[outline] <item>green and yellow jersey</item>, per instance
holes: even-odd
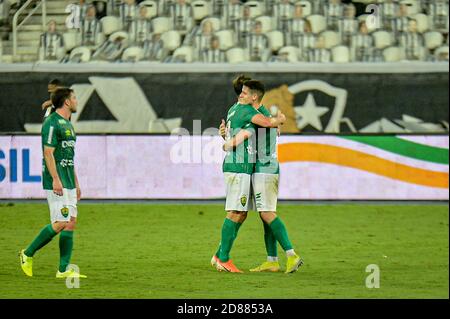
[[[255,148],[251,140],[247,139],[231,151],[227,152],[223,164],[223,172],[228,172],[252,174],[254,170],[255,162]],[[244,105],[236,103],[228,111],[226,123],[226,140],[228,141],[243,129],[255,132],[255,126],[251,121],[254,115],[258,114],[258,111],[250,105]]]
[[[56,112],[53,112],[44,120],[41,131],[42,141],[42,150],[44,150],[44,146],[47,146],[55,148],[54,153],[55,162],[58,175],[64,188],[68,189],[72,189],[76,188],[75,183],[74,161],[76,137],[72,124]],[[53,180],[49,172],[44,158],[43,161],[43,188],[46,190],[52,190],[53,186],[52,187]]]

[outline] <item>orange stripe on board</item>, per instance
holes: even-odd
[[[409,183],[432,187],[445,188],[449,188],[449,173],[438,172],[417,168],[383,159],[369,154],[345,148],[329,145],[325,145],[313,143],[286,143],[278,145],[278,155],[280,163],[289,162],[305,161],[326,163],[349,167],[362,170],[383,176]]]

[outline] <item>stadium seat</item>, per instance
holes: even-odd
[[[183,59],[186,63],[190,63],[193,62],[194,50],[191,46],[183,46],[176,49],[173,54],[173,57],[183,57]]]
[[[320,15],[311,15],[306,18],[311,24],[312,32],[316,34],[317,34],[325,30],[326,28],[326,19],[324,16]]]
[[[263,3],[258,1],[248,1],[243,5],[250,7],[250,17],[253,18],[263,15],[264,13]]]
[[[219,31],[221,28],[221,22],[219,18],[213,17],[206,17],[208,18],[204,18],[201,22],[201,27],[207,21],[211,22],[212,26],[214,32]]]
[[[408,8],[408,15],[411,16],[416,14],[420,12],[420,7],[418,1],[414,0],[404,0],[399,2],[401,3],[399,4],[406,4]]]
[[[434,54],[436,58],[439,57],[440,54],[446,54],[448,58],[449,52],[449,46],[447,45],[448,46],[443,46],[435,50]]]
[[[404,51],[402,48],[398,47],[389,47],[383,50],[383,55],[386,62],[398,62],[404,59]]]
[[[422,13],[419,13],[411,17],[414,18],[417,22],[417,29],[419,33],[423,33],[427,31],[428,29],[428,25],[429,17],[426,15]]]
[[[173,51],[180,46],[181,42],[181,35],[176,31],[170,30],[172,31],[167,31],[162,34],[161,38],[164,44],[164,48],[168,49],[169,51]]]
[[[303,16],[306,16],[304,17],[311,15],[312,10],[311,3],[308,1],[299,1],[295,3],[295,5],[300,4],[302,7]]]
[[[120,19],[118,17],[112,16],[104,16],[100,21],[102,25],[103,33],[108,36],[121,29],[120,23]]]
[[[201,0],[195,0],[197,1],[193,1],[191,5],[192,6],[193,16],[194,20],[198,20],[197,21],[201,20],[206,17],[210,14],[209,4],[207,1]]]
[[[70,54],[69,60],[71,61],[75,59],[79,60],[79,62],[89,62],[91,57],[91,51],[88,47],[82,46],[73,49]]]
[[[371,19],[369,19],[370,15],[368,14],[362,14],[357,17],[358,22],[366,22],[366,25],[368,29],[369,33],[372,32],[373,32],[378,29],[379,29],[380,26],[379,23],[376,23],[377,20]]]
[[[63,36],[64,46],[66,51],[70,51],[71,50],[79,45],[80,45],[80,33],[75,30],[71,30],[64,33],[63,32]]]
[[[143,49],[140,47],[133,46],[126,49],[124,51],[122,55],[122,61],[125,62],[136,62],[141,61],[144,55]]]
[[[266,33],[273,30],[273,21],[272,17],[268,16],[260,16],[256,18],[255,17],[255,21],[260,21],[262,26],[262,32],[265,33]]]
[[[374,39],[374,46],[378,49],[383,49],[388,47],[392,45],[393,41],[392,42],[392,37],[390,33],[386,31],[380,31],[382,30],[372,33],[372,35]]]
[[[338,63],[346,63],[350,62],[350,51],[348,47],[347,46],[339,45],[340,46],[336,46],[331,49],[332,59],[333,62]]]
[[[166,32],[172,29],[172,27],[171,20],[167,17],[156,17],[152,21],[151,20],[153,33],[161,34]]]
[[[289,62],[298,62],[299,49],[297,47],[291,46],[285,46],[287,47],[282,47],[278,52],[279,56],[280,55],[286,54]]]
[[[340,44],[341,43],[340,34],[334,31],[324,31],[319,35],[324,37],[325,44],[325,48],[330,49],[335,46]]]
[[[231,48],[235,45],[235,41],[234,32],[231,30],[221,30],[214,33],[219,39],[220,45],[220,49],[223,50],[227,50]]]
[[[431,31],[424,34],[425,45],[427,49],[435,49],[441,46],[443,42],[443,35],[439,32],[435,31]]]
[[[109,39],[112,41],[115,41],[118,37],[124,38],[124,43],[126,46],[128,45],[129,35],[127,32],[123,31],[118,31],[110,35]]]
[[[284,40],[283,33],[280,31],[275,30],[267,33],[266,34],[269,40],[269,46],[272,51],[276,51],[280,49],[284,44]]]
[[[246,61],[244,50],[242,48],[234,47],[236,48],[232,48],[227,51],[226,52],[227,61],[230,63],[234,64],[235,63],[241,63]]]
[[[141,6],[146,6],[147,8],[147,18],[152,18],[158,15],[158,4],[156,1],[150,0],[145,0],[138,5]]]

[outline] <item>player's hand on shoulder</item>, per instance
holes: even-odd
[[[41,107],[42,107],[42,110],[44,110],[51,106],[52,105],[52,101],[50,100],[48,100],[44,102]]]
[[[223,118],[219,127],[219,133],[222,138],[225,138],[226,132],[226,125],[224,120]]]

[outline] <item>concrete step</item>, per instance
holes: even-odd
[[[37,25],[32,24],[34,25],[25,25],[21,26],[20,31],[20,32],[25,31],[36,31],[43,32],[43,29],[41,24],[35,24]]]
[[[11,57],[9,58],[7,55],[8,59],[12,59],[11,60],[11,63],[26,63],[35,62],[39,59],[38,58],[37,54],[25,54],[23,55],[19,55],[14,58],[13,57],[9,55]]]
[[[0,62],[3,63],[13,63],[13,60],[12,55],[3,53],[2,57],[1,55],[0,58]]]
[[[37,56],[38,54],[39,47],[35,46],[18,46],[17,50],[17,54],[20,55],[32,55]]]
[[[60,15],[64,14],[68,15],[69,14],[65,12],[65,7],[57,8],[48,8],[47,6],[46,13],[48,15]],[[22,14],[26,15],[35,9],[30,8],[23,11]],[[42,12],[42,7],[41,7],[34,13],[37,14],[41,14]]]
[[[40,40],[28,40],[24,41],[18,41],[18,46],[23,46],[34,47],[38,48],[40,44]],[[12,50],[13,45],[13,41],[4,41],[3,44],[3,49],[10,49]]]
[[[51,0],[46,2],[46,6],[48,10],[53,9],[61,9],[61,8],[65,9],[71,2],[75,3],[79,1],[69,1],[63,0],[65,1],[59,1]]]
[[[38,55],[36,54],[23,54],[19,56],[13,61],[15,62],[19,62],[23,63],[32,62],[36,62],[38,59]]]
[[[47,22],[51,20],[55,20],[57,24],[61,25],[65,25],[65,22],[67,18],[67,15],[49,15],[51,16],[47,16]],[[37,25],[42,23],[42,19],[40,14],[37,14],[32,16],[27,20],[26,24],[35,25]]]
[[[25,31],[19,30],[18,34],[17,35],[18,41],[35,40],[39,40],[42,33],[41,31]]]

